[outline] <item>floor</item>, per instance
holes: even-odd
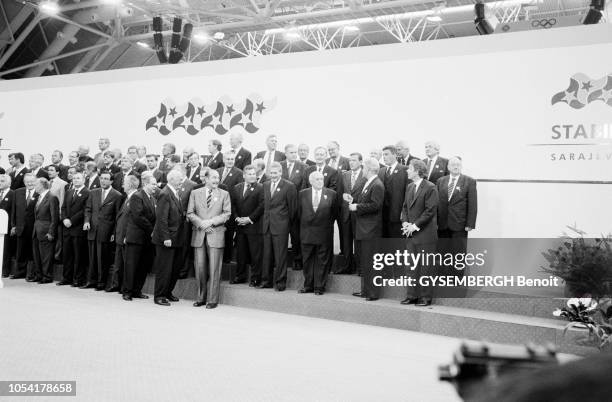
[[[168,307],[157,306],[150,300],[123,301],[118,295],[51,285],[30,284],[20,280],[6,280],[0,295],[0,380],[77,380],[77,401],[416,401],[459,401],[451,385],[437,381],[437,365],[449,362],[460,340],[440,336],[220,305],[215,311],[192,307],[192,302],[183,300]],[[54,400],[59,398],[35,397],[35,401]]]

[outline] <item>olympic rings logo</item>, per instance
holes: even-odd
[[[549,18],[551,19],[547,19],[533,20],[531,23],[531,27],[534,28],[543,28],[545,29],[553,27],[557,22],[556,18]]]

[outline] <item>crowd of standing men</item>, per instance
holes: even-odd
[[[149,298],[142,291],[148,272],[155,273],[154,302],[165,307],[179,300],[173,293],[177,280],[188,277],[192,269],[199,289],[195,305],[214,309],[218,305],[222,265],[235,259],[236,265],[230,272],[230,282],[285,291],[290,243],[294,269],[303,270],[304,282],[300,293],[324,294],[328,273],[362,275],[362,290],[353,294],[369,301],[378,300],[380,289],[373,285],[371,265],[359,259],[372,254],[372,239],[411,237],[411,248],[434,252],[438,237],[458,239],[465,253],[467,233],[475,227],[477,208],[476,181],[462,173],[461,158],[441,158],[437,142],[425,144],[426,159],[414,158],[404,141],[371,151],[366,157],[357,152],[342,156],[337,141],[314,149],[312,161],[309,146],[288,144],[279,152],[276,135],[266,138],[266,149],[254,155],[242,146],[242,134],[232,132],[228,152],[217,139],[209,141],[207,155],[202,156],[192,148],[185,148],[180,156],[172,143],[164,144],[161,156],[147,152],[144,146],[130,146],[124,156],[120,149],[111,149],[109,138],[99,139],[99,152],[91,157],[85,145],[70,153],[65,166],[61,150],[53,151],[50,164],[44,166],[43,154],[31,154],[27,168],[23,153],[10,153],[7,173],[0,169],[0,208],[9,214],[9,236],[5,236],[5,251],[1,276],[44,284],[54,282],[54,263],[63,264],[62,279],[56,284],[120,293],[125,301]],[[403,304],[430,305],[433,297],[431,288],[410,288]],[[334,261],[334,224],[338,227],[340,257]]]

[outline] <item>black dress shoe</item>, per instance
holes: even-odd
[[[122,296],[123,300],[130,301],[132,301],[132,297],[129,295],[126,294]]]
[[[166,306],[170,306],[170,303],[164,298],[155,298],[154,301],[154,303],[159,305]]]
[[[300,293],[313,293],[313,289],[309,288],[302,288],[297,292]]]
[[[166,297],[168,301],[173,302],[178,302],[179,300],[179,298],[171,294],[170,295]]]
[[[149,296],[141,293],[137,294],[136,294],[132,296],[133,298],[144,299],[149,299]]]
[[[409,297],[400,302],[400,303],[404,305],[416,304],[417,303],[419,299],[415,297],[416,298],[411,298]]]
[[[281,292],[286,290],[286,286],[284,285],[280,285],[282,286],[276,286],[275,289],[276,291]]]
[[[432,299],[425,298],[421,298],[416,302],[416,306],[428,306],[432,304]]]
[[[104,286],[97,286],[96,289],[96,291],[102,291],[104,290]]]
[[[35,278],[26,278],[26,281],[29,282],[38,282],[39,280]]]
[[[96,288],[96,284],[91,283],[87,283],[83,285],[78,288],[83,289]]]
[[[216,308],[218,304],[216,303],[209,303],[207,304],[206,305],[206,309],[212,309]]]
[[[78,283],[73,283],[69,286],[74,287],[80,287],[80,284]]]
[[[272,285],[268,284],[262,284],[264,283],[257,285],[257,288],[263,289],[268,288],[272,288]]]
[[[249,284],[249,287],[259,287],[260,283],[255,281],[251,281]]]
[[[246,280],[244,279],[234,279],[229,281],[230,284],[241,284],[246,283]]]
[[[9,276],[9,274],[2,274],[2,278],[8,278]]]
[[[119,288],[117,287],[113,287],[105,289],[105,292],[118,292],[119,290]]]
[[[206,305],[206,303],[204,302],[197,301],[193,303],[193,306],[196,307],[200,307]]]
[[[319,295],[319,296],[324,294],[324,292],[320,290],[315,290],[314,293],[315,295]]]
[[[360,292],[356,292],[352,294],[352,295],[356,297],[360,297],[365,298],[365,296]]]
[[[72,284],[68,281],[64,280],[61,281],[56,283],[57,286],[62,286],[68,285]]]
[[[374,301],[378,300],[377,296],[376,298],[374,297],[368,297],[364,300],[369,301]]]
[[[44,279],[37,282],[40,284],[46,284],[54,282],[50,279]]]
[[[13,279],[23,279],[27,278],[24,276],[20,276],[12,275],[8,278]]]

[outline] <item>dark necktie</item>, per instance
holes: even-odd
[[[456,179],[455,177],[451,177],[453,178],[449,181],[448,192],[448,199],[450,202],[454,188]]]
[[[388,168],[387,166],[386,175],[388,177],[389,177],[391,173],[392,168],[390,165]]]
[[[28,190],[27,193],[27,197],[26,202],[27,200],[27,205],[29,205],[32,199],[31,195],[31,191],[33,190]]]
[[[210,208],[212,200],[212,189],[211,191],[209,188],[206,202],[207,204],[207,208]]]

